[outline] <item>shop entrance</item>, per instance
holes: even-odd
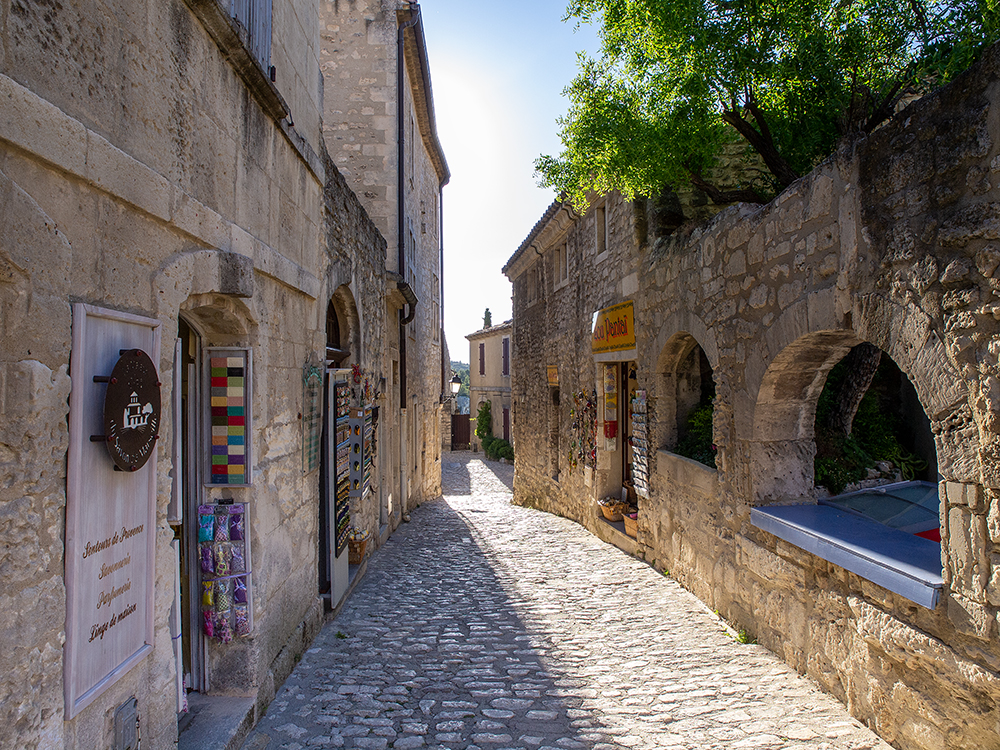
[[[627,490],[627,499],[630,504],[636,505],[637,497],[632,477],[633,459],[632,441],[633,435],[633,425],[631,404],[634,398],[637,386],[636,375],[636,367],[634,362],[621,362],[619,366],[619,374],[620,390],[619,405],[622,442],[620,453],[622,482],[623,488]]]
[[[178,324],[178,355],[175,359],[174,382],[180,384],[179,429],[180,518],[173,527],[179,553],[180,618],[178,622],[180,633],[172,633],[172,637],[180,636],[183,689],[204,692],[208,691],[207,658],[207,647],[199,621],[200,610],[198,598],[199,577],[197,555],[197,514],[204,486],[203,468],[197,450],[199,438],[205,428],[201,409],[202,399],[200,380],[197,375],[201,370],[202,336],[182,318]]]

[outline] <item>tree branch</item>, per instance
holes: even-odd
[[[689,166],[685,165],[693,185],[701,190],[717,205],[739,202],[762,204],[768,202],[758,193],[752,189],[745,189],[724,191],[706,182],[701,174]]]
[[[749,122],[742,117],[738,111],[730,109],[722,113],[723,120],[735,128],[761,157],[768,169],[777,180],[782,188],[786,187],[796,180],[799,176],[779,153],[771,138],[763,135]],[[760,113],[760,121],[764,120],[763,113]]]
[[[864,126],[864,132],[870,133],[883,122],[892,116],[894,108],[900,97],[900,92],[904,85],[902,80],[897,80],[874,110]]]

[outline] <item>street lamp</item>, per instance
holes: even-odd
[[[452,395],[457,395],[460,390],[462,386],[462,380],[457,374],[451,379],[450,383],[451,391]]]

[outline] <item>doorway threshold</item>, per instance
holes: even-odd
[[[636,556],[638,552],[637,540],[625,533],[624,523],[620,521],[616,522],[608,521],[598,512],[595,532],[596,536],[604,541],[613,545],[630,555]]]
[[[179,733],[177,750],[238,750],[254,725],[254,711],[256,699],[251,697],[213,696],[191,691],[188,695],[189,711],[179,717],[178,726]]]

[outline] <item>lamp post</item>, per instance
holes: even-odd
[[[459,375],[456,374],[450,381],[451,392],[453,396],[457,395],[460,390],[462,385],[462,381]]]

